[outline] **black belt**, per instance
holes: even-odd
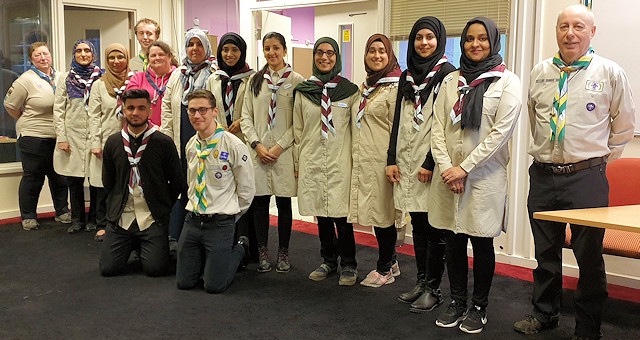
[[[222,221],[235,218],[235,216],[233,215],[217,214],[200,214],[192,212],[189,212],[191,218],[198,221],[206,223],[209,222]]]
[[[534,159],[533,164],[542,169],[546,171],[550,172],[554,174],[570,174],[597,166],[607,162],[607,156],[600,157],[596,157],[575,163],[565,164],[542,163],[535,160]]]

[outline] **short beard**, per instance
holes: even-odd
[[[133,123],[133,122],[128,119],[126,119],[128,126],[133,127],[135,128],[144,126],[144,125],[148,124],[148,120],[142,122],[138,124]]]

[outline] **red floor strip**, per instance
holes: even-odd
[[[532,269],[502,263],[496,263],[495,274],[531,282],[533,282]],[[608,292],[610,298],[628,301],[636,303],[640,303],[640,289],[636,289],[613,284],[608,284]],[[293,220],[293,230],[304,233],[318,235],[317,225],[309,222],[298,220]],[[377,242],[374,235],[365,233],[357,232],[355,236],[356,243],[362,245],[370,247],[377,248]],[[575,290],[577,286],[578,278],[563,276],[563,287],[569,289]],[[398,251],[396,252],[411,256],[415,255],[412,245],[404,245],[395,249]],[[270,216],[270,225],[277,225],[277,216]],[[469,258],[469,266],[473,266],[473,258]]]

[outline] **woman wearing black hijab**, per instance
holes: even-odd
[[[430,222],[434,227],[446,230],[446,260],[452,300],[447,310],[438,317],[436,324],[441,327],[457,327],[467,333],[480,333],[487,321],[486,309],[495,266],[493,239],[506,229],[507,213],[507,165],[509,161],[508,142],[516,125],[521,106],[521,84],[519,78],[505,67],[500,54],[500,37],[498,29],[494,22],[487,18],[478,17],[469,21],[462,33],[461,42],[462,55],[460,60],[461,68],[447,76],[443,82],[435,104],[432,134],[432,150],[436,165],[429,204]],[[474,284],[471,307],[467,309],[467,279],[468,273],[467,246],[469,239],[472,245],[474,261],[473,270]]]
[[[441,21],[434,17],[427,16],[417,20],[410,33],[407,55],[408,68],[400,78],[396,110],[388,152],[387,167],[387,179],[394,184],[394,194],[395,208],[409,212],[412,222],[412,230],[417,270],[417,283],[411,291],[401,294],[398,298],[401,302],[411,303],[410,311],[419,313],[432,310],[443,302],[439,288],[444,270],[444,233],[430,225],[428,219],[428,201],[434,164],[430,146],[433,106],[440,83],[445,76],[455,69],[447,60],[445,55],[446,31]]]

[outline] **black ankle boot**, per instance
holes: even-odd
[[[405,303],[412,303],[418,299],[424,292],[426,288],[426,281],[423,279],[419,279],[414,287],[411,291],[404,293],[398,296],[398,300]]]
[[[443,299],[439,289],[437,290],[427,289],[415,302],[411,304],[410,311],[416,313],[421,313],[431,311],[441,304],[443,301]]]

